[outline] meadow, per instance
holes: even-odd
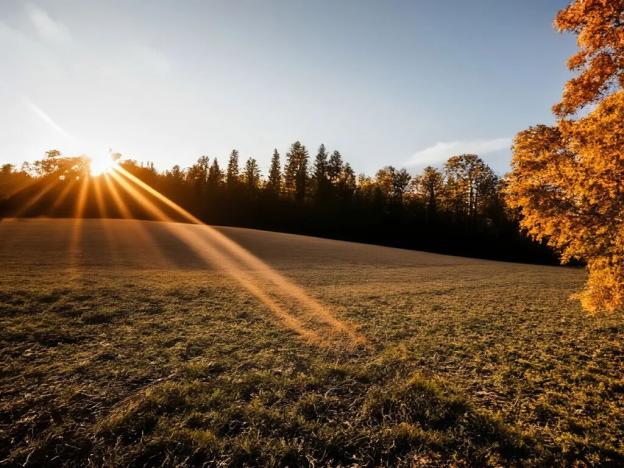
[[[569,295],[582,286],[586,276],[582,269],[488,261],[239,228],[217,229],[309,295],[310,305],[270,283],[262,269],[235,262],[229,266],[217,260],[223,252],[217,245],[212,261],[200,252],[212,242],[204,226],[127,220],[6,220],[0,224],[0,465],[47,466],[275,465],[279,466],[422,465],[624,465],[624,325],[619,316],[589,315]]]

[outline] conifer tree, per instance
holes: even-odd
[[[212,163],[209,169],[208,176],[208,185],[212,188],[217,188],[222,184],[223,180],[223,173],[220,168],[218,162],[217,158],[214,158]]]
[[[339,151],[334,151],[330,157],[328,162],[327,169],[327,175],[329,180],[331,184],[336,184],[339,179],[343,169],[343,164],[342,157]]]
[[[285,187],[288,193],[293,194],[295,199],[300,202],[304,201],[306,193],[307,180],[308,176],[308,160],[309,158],[307,150],[299,141],[295,141],[291,146],[287,156],[287,160],[284,172],[285,174]]]
[[[248,190],[252,191],[258,188],[259,183],[260,179],[260,171],[257,162],[254,158],[249,158],[246,162],[244,171],[243,178],[245,185]]]
[[[280,161],[280,156],[276,148],[274,150],[271,161],[266,187],[269,191],[275,194],[279,194],[281,190],[282,180],[281,168]]]
[[[231,189],[235,188],[239,183],[240,179],[239,168],[239,155],[238,151],[234,149],[231,153],[229,158],[226,176],[226,183],[228,188]]]
[[[321,144],[315,159],[313,176],[315,187],[316,197],[320,200],[324,198],[327,192],[329,182],[327,173],[328,157],[324,144]]]

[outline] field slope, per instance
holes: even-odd
[[[123,220],[1,220],[0,226],[0,465],[300,465],[377,465],[418,464],[518,465],[587,463],[620,465],[624,463],[624,328],[621,317],[587,316],[569,296],[585,280],[582,270],[494,262],[260,231]]]

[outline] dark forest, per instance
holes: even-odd
[[[275,149],[266,175],[262,173],[255,158],[242,161],[235,149],[222,165],[217,158],[201,157],[192,166],[183,169],[179,165],[160,173],[151,163],[144,164],[113,154],[115,163],[180,205],[208,224],[257,228],[474,257],[549,264],[558,261],[553,251],[523,235],[518,228],[517,214],[505,205],[503,193],[506,180],[497,176],[477,155],[466,154],[450,157],[441,169],[426,167],[417,175],[387,165],[371,177],[356,173],[338,151],[329,152],[322,144],[312,156],[303,144],[295,141],[283,157]],[[0,169],[0,217],[70,217],[155,219],[154,215],[127,193],[118,180],[108,174],[91,175],[89,157],[67,157],[53,149],[40,160],[17,167],[7,164]],[[95,183],[80,183],[92,178]]]

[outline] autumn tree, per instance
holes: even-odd
[[[354,171],[349,163],[345,163],[341,172],[337,187],[340,198],[344,201],[349,201],[353,196],[357,187],[357,179]]]
[[[414,178],[412,182],[413,189],[417,197],[424,203],[429,214],[433,214],[437,211],[444,188],[444,178],[441,172],[437,169],[431,166],[427,166],[423,170],[422,174]]]
[[[404,193],[409,185],[411,177],[405,169],[398,170],[392,166],[386,166],[378,171],[376,175],[376,181],[383,194],[388,198],[396,202],[402,202]]]
[[[389,198],[392,196],[392,181],[393,175],[396,170],[393,166],[387,166],[378,170],[375,176],[375,183],[378,190],[382,193],[384,197]]]
[[[575,259],[586,261],[589,275],[585,290],[577,295],[585,309],[591,312],[621,310],[624,306],[624,177],[624,9],[624,0],[576,0],[556,16],[555,25],[560,31],[571,31],[577,34],[579,51],[568,60],[569,68],[579,73],[566,84],[561,102],[552,108],[559,119],[555,126],[537,125],[519,133],[514,140],[512,169],[506,190],[508,205],[519,210],[522,217],[521,224],[533,237],[544,240],[560,251],[562,263]],[[579,111],[594,103],[596,108],[580,117]]]
[[[575,0],[557,14],[554,25],[560,32],[574,32],[577,36],[578,52],[568,59],[569,70],[578,72],[577,76],[568,81],[564,89],[561,102],[554,106],[553,110],[560,117],[570,116],[587,105],[598,101],[607,95],[624,87],[624,0]]]
[[[495,195],[497,180],[496,176],[492,170],[481,158],[473,154],[464,154],[449,158],[444,166],[444,175],[446,180],[445,193],[450,207],[459,215],[464,215],[474,219],[483,212],[488,203]]]
[[[360,200],[360,201],[367,202],[374,200],[376,192],[378,192],[378,188],[375,179],[362,173],[357,176],[356,185],[357,189],[356,194]]]

